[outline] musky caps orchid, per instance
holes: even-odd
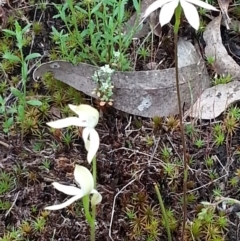
[[[86,168],[82,166],[78,165],[76,165],[74,171],[74,176],[77,183],[79,184],[80,188],[78,188],[73,186],[63,185],[59,183],[56,182],[52,183],[55,188],[60,191],[68,195],[73,196],[65,202],[64,203],[46,207],[45,209],[50,210],[57,210],[62,209],[70,205],[74,202],[78,200],[87,195],[93,194],[91,198],[91,205],[95,205],[99,204],[102,200],[102,196],[101,195],[98,191],[94,189],[94,180],[92,175],[90,171]]]
[[[85,144],[85,148],[86,148],[88,152],[87,159],[90,164],[92,160],[96,154],[99,147],[100,140],[99,136],[97,132],[94,128],[97,124],[99,119],[99,112],[94,108],[89,105],[82,104],[82,105],[77,106],[69,104],[69,108],[73,111],[79,116],[77,117],[69,117],[62,119],[46,123],[50,126],[50,127],[58,129],[68,127],[73,125],[74,126],[85,127],[83,131],[83,139]]]
[[[216,8],[209,4],[205,2],[198,0],[157,0],[148,7],[145,12],[142,19],[141,23],[153,12],[159,8],[163,8],[160,11],[159,17],[159,21],[161,25],[162,26],[170,22],[174,13],[176,8],[177,8],[178,4],[180,4],[183,10],[187,20],[192,27],[197,30],[199,30],[198,29],[200,25],[199,15],[195,6],[194,5],[210,10],[218,11]]]

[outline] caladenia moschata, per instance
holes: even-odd
[[[89,164],[92,164],[92,174],[85,166],[75,165],[74,173],[74,177],[79,187],[68,185],[64,185],[57,182],[53,182],[52,185],[59,191],[71,196],[68,200],[62,203],[46,207],[45,209],[50,210],[58,210],[66,207],[70,205],[76,201],[81,199],[83,203],[84,211],[85,216],[90,226],[91,230],[91,236],[90,240],[93,241],[95,240],[95,227],[96,205],[102,201],[102,197],[100,193],[96,190],[96,177],[97,171],[96,158],[96,154],[99,148],[100,140],[98,133],[95,128],[98,123],[99,119],[99,112],[94,108],[89,105],[84,104],[77,106],[69,104],[70,109],[77,114],[77,117],[69,117],[46,123],[47,125],[53,128],[59,129],[64,128],[71,126],[84,127],[82,137],[84,141],[85,147],[87,151],[87,160]],[[91,213],[89,205],[91,202]]]

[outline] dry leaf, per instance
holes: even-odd
[[[222,15],[225,25],[227,29],[230,29],[229,25],[231,21],[231,20],[228,15],[228,11],[229,3],[231,1],[227,0],[218,0],[218,3],[221,10]]]
[[[166,116],[178,114],[178,106],[175,79],[175,67],[163,70],[139,71],[131,71],[125,72],[115,71],[112,77],[112,82],[114,86],[113,91],[113,107],[119,110],[135,115],[147,117],[160,116]],[[180,89],[182,102],[187,109],[195,102],[197,98],[204,90],[210,86],[210,81],[205,67],[205,63],[197,53],[191,43],[180,39],[178,43],[179,54],[178,59],[180,68],[179,69]],[[97,88],[96,84],[92,79],[92,77],[99,68],[88,64],[81,63],[75,66],[68,62],[64,61],[53,61],[41,65],[33,72],[34,79],[37,79],[45,73],[49,71],[53,73],[55,78],[90,96],[97,98],[97,96],[92,94],[93,90]]]
[[[127,32],[131,31],[133,26],[138,26],[141,20],[144,13],[148,6],[152,4],[155,0],[142,0],[141,3],[140,15],[138,19],[137,13],[134,13],[131,17],[126,23],[123,29],[123,32]],[[150,31],[150,28],[148,23],[147,21],[142,24],[141,25],[133,36],[133,38],[141,38],[147,36]],[[161,27],[160,26],[156,28],[156,33],[160,33],[159,31]],[[156,25],[155,23],[154,27]]]
[[[227,51],[223,45],[222,42],[221,34],[220,30],[221,20],[222,16],[218,16],[218,17],[214,19],[208,24],[204,33],[203,36],[206,43],[205,52],[205,54],[207,58],[213,58],[215,59],[214,68],[215,72],[221,75],[225,75],[225,76],[229,74],[235,80],[239,80],[240,72],[240,66],[229,56]]]
[[[206,89],[198,99],[194,105],[187,111],[186,115],[190,116],[191,117],[203,119],[213,119],[217,117],[223,112],[224,112],[229,105],[239,100],[240,100],[240,82],[236,81],[234,81],[227,84],[222,84]]]

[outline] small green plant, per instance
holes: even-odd
[[[228,111],[228,116],[235,118],[236,120],[240,120],[240,108],[236,106],[231,106]]]
[[[159,227],[160,223],[160,211],[158,207],[149,205],[147,195],[144,193],[140,193],[138,194],[134,194],[130,202],[131,203],[130,207],[126,207],[126,211],[125,212],[128,218],[130,225],[131,233],[130,231],[129,235],[131,239],[135,238],[144,237],[146,241],[147,240],[154,240],[152,241],[158,240],[159,236],[161,233],[158,227]]]
[[[1,211],[8,210],[9,210],[10,206],[11,208],[11,203],[8,201],[6,201],[0,200],[0,209]]]
[[[37,232],[41,232],[45,229],[46,225],[46,219],[41,216],[39,217],[37,217],[36,220],[33,221],[32,224],[33,229]]]
[[[218,187],[216,187],[213,191],[213,195],[216,197],[222,196],[223,191]]]
[[[163,118],[158,116],[154,116],[152,120],[153,122],[153,127],[155,130],[160,129],[163,125]]]
[[[194,125],[190,123],[191,124],[186,124],[185,126],[185,130],[186,134],[190,137],[193,137],[196,131]]]
[[[179,119],[174,116],[168,116],[170,117],[166,118],[166,122],[165,124],[168,130],[173,131],[179,126]]]
[[[21,227],[21,231],[25,237],[26,234],[27,235],[28,235],[32,232],[32,228],[31,224],[27,221],[25,221],[21,224],[20,229]]]
[[[150,51],[147,46],[147,49],[145,46],[141,46],[138,50],[137,52],[140,58],[142,58],[145,63],[147,57],[151,56]]]
[[[127,217],[129,220],[133,220],[136,216],[136,211],[135,213],[134,208],[130,209],[131,208],[126,207],[126,211],[125,212],[127,216]]]
[[[239,125],[239,123],[237,119],[233,116],[229,114],[225,117],[224,121],[223,126],[224,124],[224,128],[227,134],[229,134],[231,136],[235,133]]]
[[[33,149],[35,152],[38,152],[42,150],[44,146],[43,142],[36,142],[35,144],[34,142]]]
[[[21,81],[23,88],[23,92],[18,89],[13,87],[11,89],[11,93],[18,99],[17,110],[17,122],[22,126],[23,123],[24,123],[25,119],[25,113],[26,105],[39,106],[41,105],[41,102],[37,100],[26,100],[26,89],[28,73],[28,64],[30,60],[40,57],[41,55],[37,53],[31,53],[26,56],[24,56],[23,52],[23,48],[25,44],[26,37],[26,33],[30,30],[31,24],[26,25],[22,30],[22,28],[16,20],[15,25],[15,31],[14,31],[8,29],[4,29],[3,31],[5,35],[8,35],[15,38],[17,42],[16,47],[17,45],[17,50],[19,54],[15,54],[11,52],[7,51],[3,54],[3,58],[16,65],[20,65],[21,69]],[[23,137],[24,131],[23,126],[22,129],[22,139]]]
[[[193,193],[189,193],[188,195],[187,193],[186,200],[187,198],[187,203],[190,204],[194,203],[195,202],[197,198],[195,194]]]
[[[5,193],[10,191],[14,186],[14,179],[12,175],[4,171],[0,171],[0,195],[4,194]]]
[[[51,163],[50,160],[46,159],[42,162],[42,168],[48,171],[49,171]]]
[[[226,84],[232,81],[232,79],[231,75],[227,74],[229,75],[223,76],[225,75],[218,77],[216,77],[213,81],[213,85]]]
[[[169,161],[172,155],[172,151],[171,148],[168,147],[164,145],[162,149],[161,150],[161,155],[162,157],[165,161]]]
[[[128,70],[130,65],[127,52],[132,40],[132,36],[136,30],[137,26],[131,26],[129,32],[125,33],[122,32],[122,28],[123,24],[126,19],[125,15],[126,9],[125,10],[126,1],[104,0],[100,2],[95,0],[91,1],[75,3],[73,0],[68,0],[63,4],[54,4],[58,12],[53,18],[60,18],[66,27],[66,32],[62,29],[60,31],[53,27],[52,30],[52,40],[56,43],[58,52],[62,57],[63,59],[71,61],[75,64],[81,62],[89,62],[95,65],[103,64],[109,64],[111,67],[113,63],[118,70]],[[133,4],[138,14],[140,10],[140,6],[137,0],[133,0]],[[118,60],[116,64],[116,57],[114,54],[116,50],[119,54]],[[84,31],[79,31],[79,26],[83,26]]]
[[[43,28],[42,23],[38,22],[34,22],[32,25],[32,28],[35,35],[39,35],[42,31]]]
[[[212,167],[214,165],[214,161],[212,157],[209,157],[205,158],[205,163],[207,167]]]
[[[164,167],[164,173],[171,178],[175,178],[174,177],[176,173],[177,175],[175,165],[171,163],[166,163]]]
[[[200,138],[195,141],[195,146],[196,144],[197,148],[202,148],[203,147],[205,143],[204,140],[203,140]]]
[[[215,146],[220,146],[224,144],[225,139],[225,135],[224,132],[220,131],[222,132],[219,132],[215,134],[214,135],[214,143],[217,145]]]
[[[112,100],[113,90],[114,87],[111,80],[111,77],[114,72],[115,71],[108,66],[110,65],[106,65],[102,67],[97,71],[96,71],[92,77],[92,78],[97,85],[97,89],[95,89],[93,90],[93,94],[96,94],[99,99],[101,100],[100,105],[105,105],[106,103],[110,105],[112,105],[113,99]]]
[[[211,56],[208,56],[207,59],[206,59],[208,64],[210,65],[214,65],[215,61],[215,57]]]
[[[237,187],[239,183],[239,177],[235,176],[233,177],[229,180],[229,185],[233,187]]]
[[[62,141],[69,147],[70,147],[70,145],[73,141],[73,136],[72,132],[68,131],[70,132],[66,132],[62,137]]]
[[[210,170],[212,169],[208,170],[208,174],[210,179],[213,180],[219,177],[218,176],[218,175],[216,171],[214,170]]]
[[[148,134],[145,139],[146,145],[150,147],[154,145],[154,138],[152,136],[148,136]]]

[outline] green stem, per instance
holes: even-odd
[[[96,156],[95,156],[92,161],[93,166],[92,167],[92,172],[94,183],[94,189],[96,189],[96,181],[97,171],[97,167]]]
[[[169,225],[168,218],[166,213],[164,204],[162,198],[158,185],[155,183],[154,185],[155,189],[159,202],[162,212],[163,218],[165,221],[167,231],[168,241],[172,241],[172,239]]]
[[[92,215],[93,225],[91,225],[91,241],[95,241],[95,227],[96,211],[96,205],[92,205],[91,207],[92,211]],[[96,155],[93,159],[92,164],[92,171],[94,183],[94,189],[96,189],[96,184],[97,170],[97,166]]]
[[[175,19],[174,30],[174,34],[178,34],[181,17],[181,15],[182,9],[180,4],[180,2],[175,10]]]
[[[82,200],[84,209],[84,213],[88,223],[89,223],[90,227],[94,224],[94,221],[92,217],[91,216],[89,209],[89,196],[87,195],[83,197]]]
[[[25,117],[26,101],[26,89],[27,75],[25,65],[27,65],[27,63],[25,61],[23,52],[22,47],[23,46],[19,47],[19,49],[21,56],[21,73],[22,77],[23,91],[23,98],[19,101],[21,101],[21,105],[23,106],[23,110],[21,124],[21,144],[23,144],[24,129],[23,126],[24,121]]]
[[[176,80],[177,95],[178,101],[179,115],[181,134],[183,150],[183,164],[184,168],[183,189],[183,218],[182,233],[181,240],[184,241],[184,237],[186,221],[187,207],[186,199],[187,185],[188,168],[187,163],[187,158],[186,147],[184,131],[182,109],[180,91],[179,81],[178,62],[178,43],[177,45],[178,39],[178,34],[181,16],[182,8],[181,10],[181,5],[179,4],[175,11],[175,16],[174,35],[175,55],[175,60]]]

